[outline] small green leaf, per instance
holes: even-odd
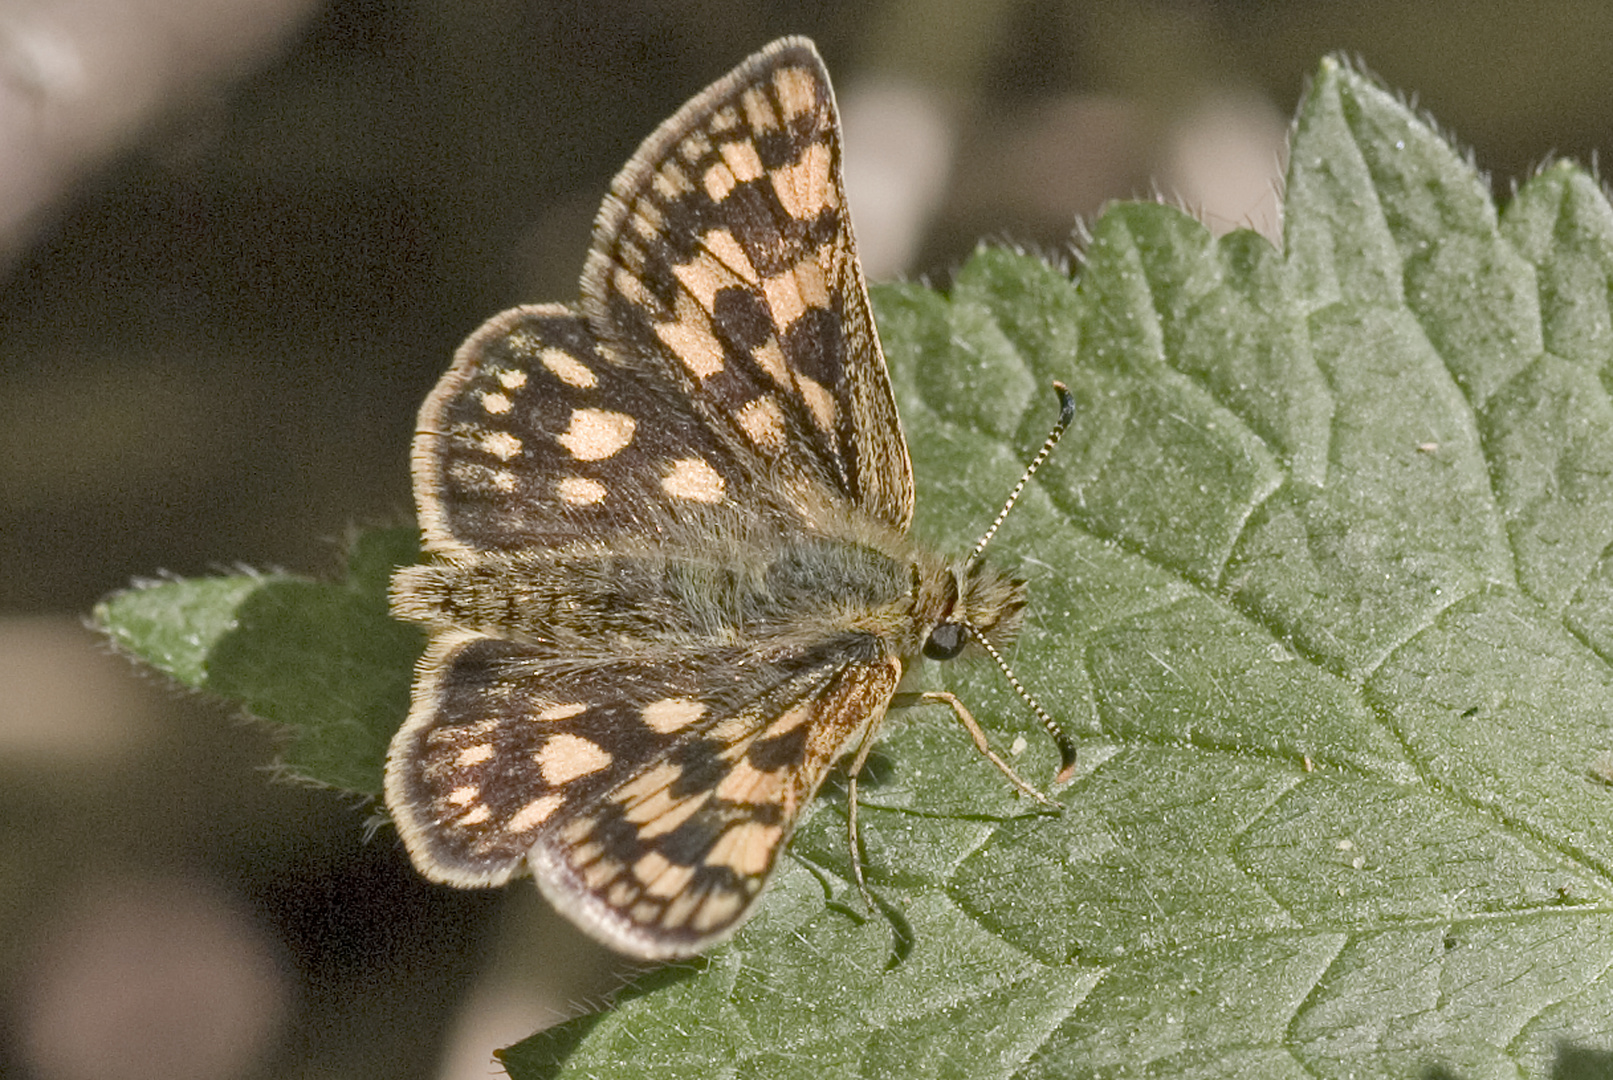
[[[283,574],[240,574],[224,577],[153,582],[110,597],[97,606],[94,620],[118,647],[185,685],[237,702],[254,716],[274,724],[284,735],[280,764],[288,777],[378,798],[387,744],[407,711],[412,663],[424,643],[419,630],[393,620],[387,613],[386,584],[392,567],[417,560],[418,550],[414,529],[392,529],[362,534],[349,552],[346,583],[318,583]]]

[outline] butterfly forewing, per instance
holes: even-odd
[[[844,197],[838,119],[826,71],[810,43],[789,39],[767,48],[697,97],[653,134],[615,181],[601,213],[583,277],[584,307],[602,339],[627,355],[642,357],[676,383],[716,430],[728,432],[774,477],[805,475],[889,526],[905,530],[912,515],[912,481],[908,457],[873,325]]]

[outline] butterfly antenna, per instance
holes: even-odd
[[[999,513],[971,552],[968,561],[972,562],[979,557],[1000,526],[1014,506],[1034,474],[1051,453],[1073,419],[1075,410],[1073,397],[1065,384],[1056,380],[1052,385],[1060,399],[1060,415],[1053,428],[1007,499]]]
[[[1069,779],[1076,767],[1077,752],[1073,743],[1053,718],[1021,683],[996,647],[974,625],[962,623],[969,635],[986,650],[1017,694],[1039,719],[1058,747],[1061,755],[1061,766],[1054,783],[1061,783]],[[1053,386],[1060,399],[1060,414],[1053,428],[1007,499],[1004,505],[969,556],[970,563],[978,558],[1012,509],[1034,474],[1052,452],[1073,419],[1075,410],[1073,397],[1065,384],[1055,380]]]
[[[1000,653],[982,633],[972,625],[965,623],[965,627],[971,637],[987,651],[1015,691],[1040,720],[1058,747],[1061,755],[1061,767],[1053,782],[1061,783],[1069,779],[1074,773],[1077,761],[1077,751],[1073,743],[1050,715],[1020,682]]]

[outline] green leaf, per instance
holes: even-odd
[[[1129,1076],[1544,1077],[1613,1060],[1613,407],[1613,215],[1593,178],[1565,163],[1534,177],[1499,217],[1482,178],[1427,125],[1364,77],[1330,62],[1321,69],[1294,131],[1283,252],[1248,232],[1214,240],[1196,221],[1161,205],[1116,205],[1096,223],[1078,284],[1035,258],[988,248],[961,269],[948,296],[912,284],[876,290],[876,308],[921,485],[917,533],[947,550],[968,550],[1053,420],[1055,377],[1077,394],[1078,419],[991,549],[1030,580],[1034,611],[1013,659],[1021,677],[1083,740],[1083,767],[1054,818],[1029,811],[941,714],[899,713],[876,751],[861,818],[868,875],[886,910],[867,917],[849,881],[842,790],[820,799],[756,920],[709,959],[651,974],[607,1012],[544,1032],[501,1054],[514,1077]],[[1022,734],[1027,775],[1051,776],[1057,755],[995,671],[929,666],[930,683],[958,691],[1004,747]]]
[[[878,317],[921,487],[915,533],[942,550],[968,551],[1041,441],[1057,410],[1049,382],[1063,379],[1078,398],[1077,420],[990,548],[1031,582],[1032,610],[1012,659],[1022,679],[1082,742],[1081,769],[1051,816],[1018,799],[941,709],[895,713],[870,761],[861,816],[866,868],[882,909],[868,914],[850,883],[843,785],[815,801],[754,921],[708,958],[651,972],[602,1013],[543,1032],[500,1054],[513,1077],[1409,1077],[1568,1077],[1613,1064],[1613,292],[1613,213],[1594,178],[1569,163],[1543,171],[1498,215],[1482,177],[1424,122],[1357,72],[1324,63],[1294,129],[1282,252],[1248,232],[1215,239],[1186,215],[1159,205],[1117,205],[1096,222],[1080,278],[1010,250],[981,249],[945,295],[913,284],[876,290]],[[387,739],[404,714],[417,633],[384,615],[389,568],[416,558],[410,537],[380,533],[359,543],[342,586],[264,574],[164,583],[109,598],[96,615],[120,645],[189,685],[227,696],[287,729],[286,765],[296,775],[374,795]],[[1058,753],[991,666],[926,665],[921,677],[959,694],[1028,777],[1051,777]]]
[[[407,711],[412,664],[425,642],[418,630],[389,618],[385,590],[392,568],[419,558],[415,529],[390,529],[360,535],[349,551],[346,582],[323,584],[283,574],[242,573],[225,577],[151,582],[104,599],[96,608],[93,619],[118,647],[187,686],[237,702],[251,714],[274,725],[283,733],[280,767],[289,778],[379,797],[387,744]]]

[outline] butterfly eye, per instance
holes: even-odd
[[[934,660],[948,660],[957,656],[964,648],[968,640],[968,633],[961,623],[943,622],[932,630],[922,650],[924,657]]]

